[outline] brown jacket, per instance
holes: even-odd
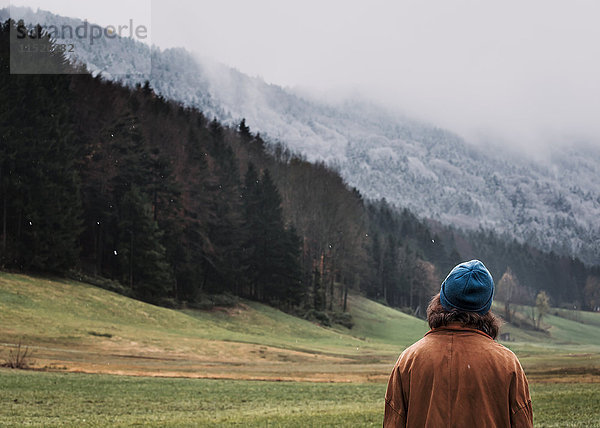
[[[391,374],[385,398],[384,427],[446,427],[475,428],[496,427],[533,427],[533,417],[527,379],[517,358],[510,350],[496,342],[483,332],[455,324],[431,330],[420,340],[405,350],[400,356]]]

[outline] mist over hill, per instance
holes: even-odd
[[[407,207],[419,215],[467,229],[488,228],[546,250],[579,257],[586,262],[597,264],[600,259],[600,179],[596,171],[600,161],[600,150],[590,145],[576,144],[553,148],[538,158],[522,156],[496,146],[474,146],[451,132],[395,114],[381,106],[357,97],[351,97],[342,101],[326,102],[300,92],[267,83],[260,79],[192,55],[183,49],[160,50],[126,38],[103,39],[92,48],[78,39],[67,40],[76,45],[74,56],[94,73],[133,86],[148,80],[156,93],[202,110],[206,116],[234,124],[245,118],[250,127],[272,142],[279,141],[311,160],[323,160],[335,166],[347,182],[369,198],[384,198],[401,207]],[[12,7],[13,18],[33,23],[77,26],[82,20],[60,17],[47,12]],[[151,57],[151,75],[139,73],[140,67]],[[8,18],[8,9],[0,11],[2,21]]]

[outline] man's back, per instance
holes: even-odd
[[[426,334],[424,338],[405,350],[398,359],[390,378],[386,395],[384,427],[406,426],[413,427],[531,427],[533,416],[526,377],[516,356],[509,350],[481,331],[456,324],[436,328]]]

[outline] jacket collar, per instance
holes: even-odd
[[[455,332],[459,331],[470,332],[482,335],[487,338],[493,341],[493,338],[480,330],[470,327],[464,326],[460,323],[453,322],[448,324],[448,325],[432,329],[425,334],[425,336],[436,333],[444,333]]]

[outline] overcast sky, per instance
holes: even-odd
[[[260,76],[270,83],[336,93],[359,90],[406,113],[456,131],[473,140],[504,140],[508,143],[543,149],[545,144],[580,139],[600,144],[600,2],[571,0],[512,1],[420,0],[416,1],[292,0],[121,0],[117,1],[13,0],[11,4],[32,6],[106,25],[131,19],[147,20],[151,10],[151,41],[162,48],[182,46],[195,53],[222,62],[248,74]]]

